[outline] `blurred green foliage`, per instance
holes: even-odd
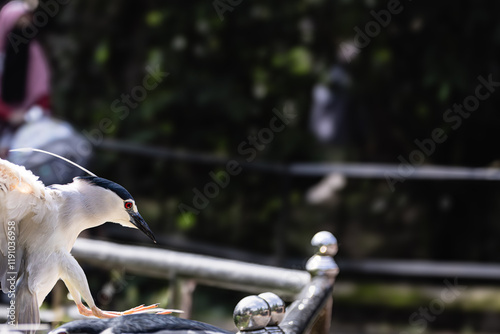
[[[274,111],[291,107],[298,116],[256,155],[254,162],[282,163],[299,162],[373,162],[398,164],[416,149],[415,140],[430,138],[433,129],[443,128],[448,138],[424,159],[426,164],[476,167],[499,166],[498,141],[500,91],[492,93],[456,130],[442,119],[445,112],[475,92],[479,76],[500,82],[500,22],[497,17],[500,3],[482,0],[471,2],[442,1],[436,2],[400,1],[401,12],[390,16],[390,20],[349,62],[341,46],[356,41],[358,29],[366,33],[367,24],[388,7],[388,0],[336,0],[244,1],[219,15],[212,1],[164,1],[72,0],[61,7],[39,36],[48,53],[53,71],[54,115],[67,120],[97,143],[103,138],[187,152],[198,152],[245,161],[250,156],[241,154],[240,146],[269,125]],[[339,258],[388,258],[498,262],[500,227],[500,194],[497,183],[479,181],[404,181],[392,192],[385,180],[347,179],[347,185],[323,204],[308,204],[306,194],[321,178],[294,177],[245,168],[197,214],[179,211],[179,203],[192,204],[195,188],[201,191],[211,181],[210,172],[221,175],[225,165],[194,163],[114,152],[97,148],[91,168],[97,174],[121,183],[133,194],[142,213],[158,237],[164,235],[264,254],[270,258],[293,257],[305,260],[310,255],[309,240],[317,230],[331,230],[339,240]],[[350,101],[346,122],[342,124],[348,135],[343,143],[323,144],[316,141],[309,128],[313,86],[326,81],[331,67],[341,63],[351,76]],[[398,323],[406,325],[409,314],[429,302],[419,292],[360,285],[351,296],[340,296],[336,316],[359,325],[365,318],[388,319],[392,324],[400,306]],[[115,292],[112,308],[125,309],[143,302],[169,302],[168,284],[158,279],[123,277],[119,280],[127,289]],[[212,292],[200,286],[194,305],[195,313],[211,310],[203,319],[212,323],[215,312],[229,315],[240,295],[218,291],[218,299],[231,300],[227,305],[215,304]],[[152,68],[168,74],[139,101],[125,102],[123,97],[139,91]],[[93,292],[114,281],[113,275],[87,267]],[[439,318],[462,328],[455,314]],[[389,316],[378,306],[381,299],[392,308]],[[363,315],[362,303],[374,307]],[[102,120],[111,120],[111,126],[103,126]]]
[[[449,138],[425,159],[427,164],[472,166],[497,165],[497,152],[500,92],[493,93],[456,131],[443,121],[444,112],[474,92],[479,75],[499,80],[500,24],[495,15],[500,4],[484,1],[463,3],[448,1],[433,2],[401,1],[402,10],[349,62],[345,62],[339,45],[356,39],[355,26],[364,31],[367,23],[375,20],[372,13],[387,9],[387,1],[359,1],[294,0],[285,2],[244,1],[220,18],[211,1],[71,1],[54,17],[41,35],[53,66],[55,114],[72,122],[80,131],[98,131],[104,138],[122,140],[140,144],[245,159],[237,149],[249,136],[268,126],[274,110],[292,106],[299,116],[258,153],[255,162],[338,161],[399,163],[398,156],[407,157],[416,147],[413,140],[430,138],[432,129],[442,127]],[[192,204],[193,188],[202,189],[211,180],[208,173],[223,170],[224,166],[195,164],[97,150],[92,170],[125,185],[144,207],[143,214],[157,234],[177,235],[266,254],[307,257],[310,237],[321,228],[333,231],[341,242],[339,256],[406,258],[453,259],[496,262],[500,232],[497,184],[481,182],[404,181],[392,193],[384,180],[350,180],[336,199],[321,205],[307,204],[304,194],[319,178],[293,178],[245,169],[197,215],[178,211],[179,203]],[[351,101],[348,120],[349,140],[342,144],[328,145],[318,143],[308,130],[312,86],[324,81],[331,67],[343,61],[352,78]],[[142,85],[149,68],[158,68],[169,74],[125,115],[114,111],[113,102]],[[98,127],[103,118],[113,121],[106,133]]]

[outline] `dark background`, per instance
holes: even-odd
[[[340,46],[354,43],[358,29],[366,33],[366,24],[376,20],[370,11],[388,10],[388,1],[331,1],[321,0],[259,1],[219,2],[207,1],[91,1],[72,0],[59,7],[38,35],[49,57],[53,73],[54,116],[71,122],[81,134],[89,134],[96,144],[113,139],[136,145],[207,154],[242,161],[248,158],[237,147],[268,126],[275,110],[291,109],[296,117],[251,161],[284,164],[295,162],[355,162],[400,164],[400,155],[406,159],[418,148],[414,141],[431,138],[433,129],[441,127],[448,138],[424,159],[426,165],[498,167],[499,113],[500,92],[494,92],[455,129],[442,119],[445,112],[475,92],[480,76],[500,82],[500,38],[499,3],[491,1],[401,1],[398,12],[352,58],[346,57]],[[300,267],[310,254],[309,239],[322,228],[333,232],[340,242],[339,260],[382,258],[480,262],[497,263],[500,251],[499,196],[498,183],[479,181],[404,181],[392,191],[385,179],[347,179],[346,185],[322,204],[311,204],[305,199],[308,190],[322,180],[318,177],[287,177],[281,172],[268,172],[245,167],[199,214],[181,213],[179,203],[193,204],[193,187],[201,190],[211,179],[209,173],[222,173],[226,166],[215,163],[201,163],[121,152],[97,146],[90,167],[93,172],[122,184],[135,196],[139,209],[160,241],[160,247],[199,251],[200,245],[221,247],[223,255],[232,258],[231,248],[266,257],[271,263]],[[340,92],[346,103],[338,128],[343,137],[326,144],[317,140],[309,128],[313,87],[321,82],[337,89],[327,77],[334,65],[341,66],[352,82]],[[112,103],[142,84],[149,66],[169,74],[122,119]],[[466,322],[462,313],[447,313],[429,326],[485,329],[482,314],[497,314],[487,305]],[[354,298],[336,305],[343,319],[359,322],[380,307],[363,305]],[[406,324],[409,315],[421,305],[417,303],[388,309],[369,321]],[[91,232],[98,236],[147,244],[147,240],[111,225]],[[219,15],[214,5],[223,3],[232,8]],[[99,129],[102,119],[110,120],[110,132]],[[363,277],[345,277],[356,283]]]

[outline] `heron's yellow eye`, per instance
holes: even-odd
[[[132,209],[133,205],[133,203],[131,202],[127,202],[129,201],[125,202],[124,201],[124,205],[125,209]]]

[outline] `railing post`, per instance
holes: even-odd
[[[339,269],[333,258],[338,249],[337,240],[330,232],[323,231],[318,233],[311,239],[311,244],[317,249],[316,254],[309,259],[306,265],[306,269],[311,275],[311,282],[302,289],[297,298],[289,307],[280,326],[283,331],[287,334],[319,333],[323,334],[329,332],[330,327],[333,298],[332,293],[335,279],[339,271]]]
[[[177,277],[173,283],[171,288],[173,292],[173,308],[184,311],[179,316],[180,318],[189,319],[191,318],[192,311],[193,297],[194,290],[196,289],[196,282],[194,279],[182,278]]]
[[[331,280],[332,288],[332,293],[335,279],[338,274],[339,269],[333,258],[336,254],[338,250],[338,244],[336,238],[329,232],[324,231],[316,234],[310,243],[317,248],[317,253],[306,263],[306,268],[313,277],[315,276],[322,275],[327,277]],[[331,292],[320,314],[311,329],[311,334],[315,334],[328,333],[330,329],[333,304],[333,296]]]

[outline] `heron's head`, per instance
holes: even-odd
[[[139,213],[134,199],[126,189],[120,185],[116,183],[106,179],[94,176],[82,176],[75,179],[84,180],[90,184],[88,185],[99,187],[107,191],[104,192],[106,198],[98,199],[106,203],[110,212],[112,212],[112,221],[125,226],[139,229],[156,243],[155,238],[151,230],[143,218]]]

